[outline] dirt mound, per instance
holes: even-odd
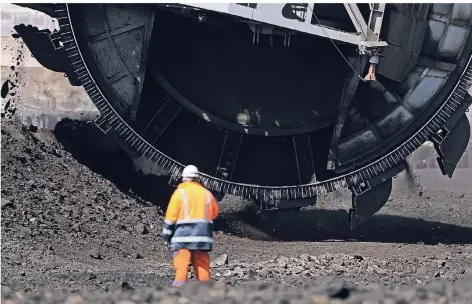
[[[11,286],[28,285],[26,281],[41,281],[40,278],[24,275],[36,267],[45,271],[44,275],[57,270],[57,261],[63,259],[68,261],[61,261],[64,265],[82,263],[86,269],[89,263],[96,264],[98,271],[105,263],[95,263],[102,260],[113,262],[118,269],[129,259],[140,259],[157,255],[168,257],[165,249],[155,245],[160,244],[160,232],[162,220],[162,211],[148,202],[136,199],[122,192],[112,183],[79,163],[59,145],[50,131],[44,130],[31,130],[14,122],[2,122],[2,224],[2,283]],[[10,276],[18,269],[24,276]],[[60,284],[52,280],[49,285]]]

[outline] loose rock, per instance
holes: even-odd
[[[227,254],[223,254],[215,258],[211,263],[211,267],[220,267],[228,264],[228,256]]]

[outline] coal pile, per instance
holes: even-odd
[[[224,225],[216,223],[215,250],[211,255],[211,273],[214,281],[203,284],[193,283],[194,273],[189,271],[190,284],[179,290],[169,288],[173,275],[171,255],[162,245],[160,233],[163,220],[162,202],[154,201],[159,196],[149,192],[141,197],[129,189],[138,189],[136,181],[129,186],[123,175],[129,174],[129,168],[116,166],[114,175],[110,168],[112,160],[105,166],[97,166],[94,151],[99,146],[90,139],[88,148],[85,141],[77,150],[71,145],[78,140],[77,133],[61,131],[61,136],[50,131],[23,126],[17,122],[3,120],[2,125],[2,223],[2,303],[294,303],[365,303],[365,301],[391,303],[406,302],[425,303],[470,302],[472,284],[469,267],[472,263],[472,247],[467,236],[472,229],[460,225],[469,221],[470,200],[468,194],[454,197],[454,205],[458,212],[453,213],[449,206],[446,213],[431,193],[431,199],[411,201],[401,197],[392,202],[389,208],[403,214],[407,208],[447,215],[447,220],[457,224],[451,232],[462,234],[466,238],[445,244],[427,245],[419,243],[389,243],[385,241],[394,238],[401,239],[401,228],[407,221],[391,221],[392,228],[398,229],[382,242],[366,243],[352,241],[338,242],[303,242],[259,241],[233,235],[223,228],[240,223],[222,207],[221,222],[231,222]],[[439,229],[440,223],[418,221],[414,227],[427,239]],[[374,226],[366,230],[386,234],[391,230],[381,231]],[[107,154],[102,154],[98,160],[105,160]],[[297,235],[302,228],[292,228]],[[447,196],[440,196],[441,201],[445,201]],[[129,175],[133,180],[138,175]]]
[[[45,279],[53,272],[62,271],[66,277],[70,275],[71,287],[77,279],[95,275],[86,272],[82,265],[82,272],[74,273],[80,263],[88,264],[104,260],[114,264],[114,268],[123,266],[130,259],[141,259],[159,254],[167,256],[165,249],[160,246],[160,234],[162,219],[162,211],[149,202],[136,199],[118,190],[115,185],[79,163],[59,145],[50,131],[28,128],[17,123],[2,121],[2,224],[2,285],[26,287],[33,281],[41,282],[40,274]],[[108,270],[106,263],[96,263],[95,271],[99,272],[104,268]],[[60,284],[60,277],[53,276],[47,285]],[[36,269],[33,276],[28,275],[31,269]],[[45,271],[38,274],[36,270]]]

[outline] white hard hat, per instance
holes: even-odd
[[[193,165],[189,165],[185,167],[182,173],[182,177],[185,178],[194,178],[199,176],[199,171],[197,167]]]

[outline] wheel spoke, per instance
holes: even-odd
[[[219,178],[226,180],[231,180],[233,174],[237,159],[243,136],[243,134],[229,131],[226,131],[225,137],[222,149],[220,158],[215,175],[218,179]]]
[[[299,182],[300,184],[304,183],[308,183],[312,181],[314,176],[315,169],[314,164],[309,133],[301,135],[295,136],[292,138],[293,140],[295,154],[298,172]]]
[[[138,76],[135,80],[135,88],[132,102],[130,108],[130,120],[134,121],[136,119],[143,88],[144,80],[146,74],[147,64],[148,51],[151,39],[154,20],[154,12],[146,12],[145,17],[145,24],[143,45],[141,53],[141,57],[139,69]]]
[[[154,144],[158,138],[162,135],[165,130],[171,123],[180,112],[182,110],[182,106],[178,103],[171,100],[167,100],[164,104],[156,113],[140,133],[141,133],[143,137],[147,139],[151,139],[151,144]]]
[[[330,149],[328,157],[328,164],[327,166],[328,170],[334,170],[336,166],[338,150],[338,146],[344,124],[350,109],[353,98],[356,93],[360,80],[359,76],[365,68],[368,60],[368,56],[359,56],[356,61],[355,71],[351,71],[349,76],[344,85],[340,103],[335,125],[331,141]]]
[[[107,34],[109,33],[104,33],[91,36],[89,36],[89,41],[92,43],[107,39],[108,39],[110,35],[112,37],[137,29],[143,26],[144,24],[139,23],[137,24],[132,24],[110,31],[109,35]]]

